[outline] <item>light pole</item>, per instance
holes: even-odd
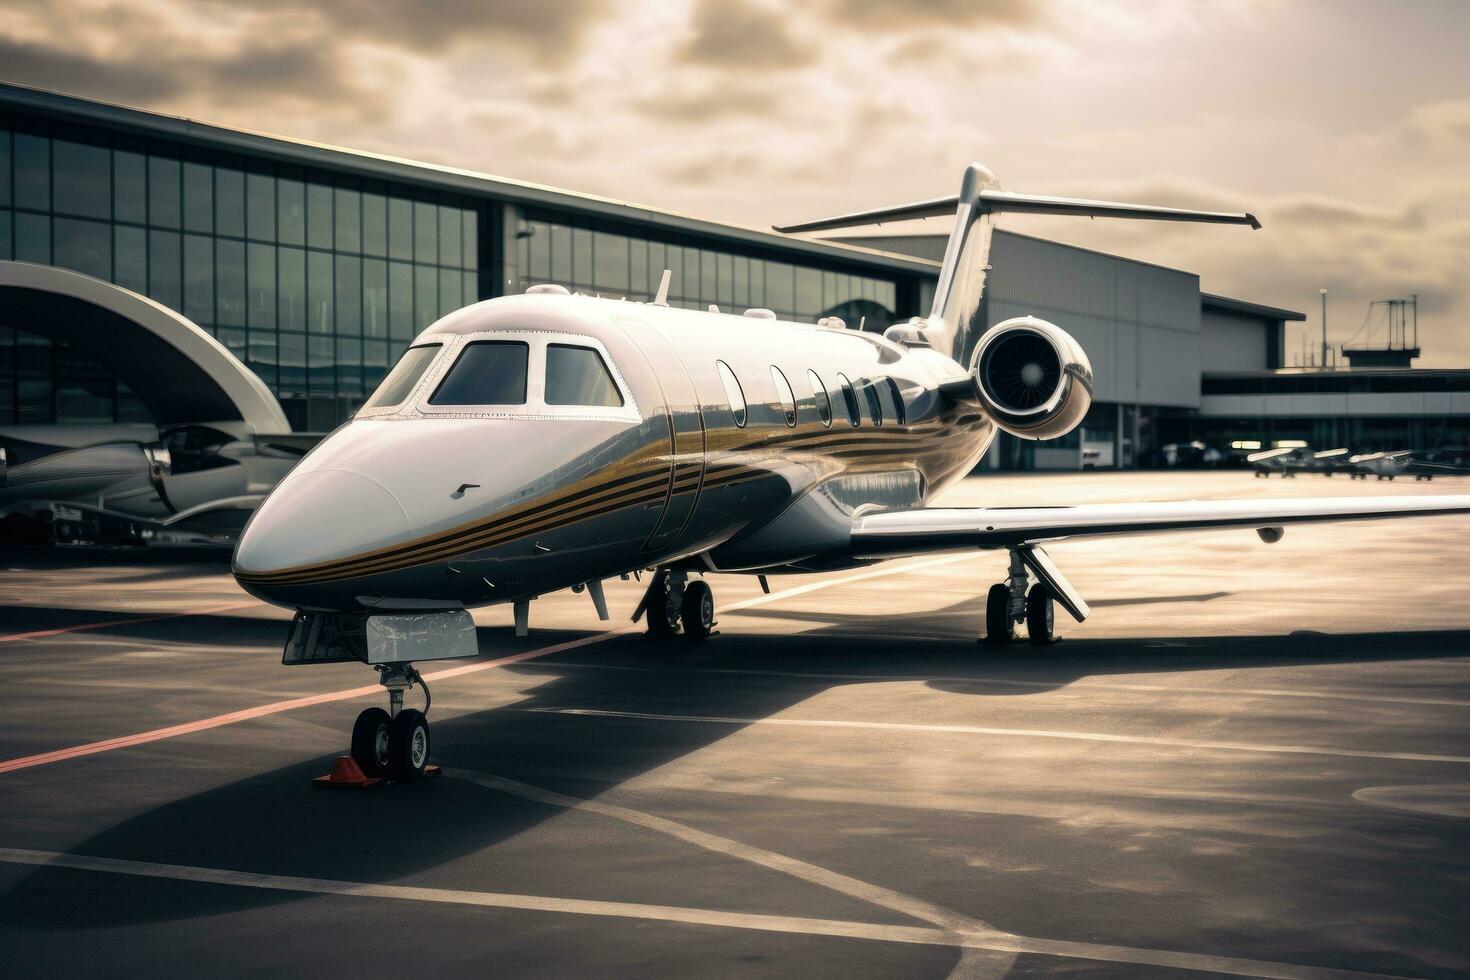
[[[1327,289],[1324,287],[1319,290],[1321,298],[1322,318],[1322,366],[1325,370],[1327,366],[1328,354],[1327,323]]]

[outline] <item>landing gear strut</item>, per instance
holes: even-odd
[[[702,640],[712,634],[715,624],[713,595],[709,585],[701,579],[690,580],[686,570],[675,568],[660,568],[654,572],[645,595],[633,615],[634,621],[646,613],[648,636],[655,638],[669,638],[680,632],[681,625],[685,639],[693,641]]]
[[[1012,548],[1007,581],[992,585],[987,595],[985,643],[993,645],[1003,645],[1017,639],[1015,626],[1026,623],[1028,638],[1033,645],[1043,646],[1055,643],[1054,622],[1054,601],[1050,590],[1044,582],[1038,582],[1028,589],[1029,577],[1026,565],[1019,549]]]
[[[428,686],[415,668],[409,663],[377,664],[381,683],[389,693],[389,710],[373,707],[364,710],[357,718],[352,732],[351,755],[365,775],[402,781],[416,779],[426,772],[431,744],[427,712],[432,702]],[[424,710],[403,707],[403,692],[415,684],[424,688],[425,701]]]

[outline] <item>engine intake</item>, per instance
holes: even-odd
[[[1093,376],[1090,361],[1076,340],[1058,326],[1031,315],[1004,320],[987,331],[976,344],[972,368],[984,407],[1001,429],[1017,437],[1036,440],[1057,438],[1070,432],[1081,422],[1091,404]]]

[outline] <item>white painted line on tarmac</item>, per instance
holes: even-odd
[[[981,921],[951,911],[923,900],[790,857],[697,829],[672,820],[619,805],[570,796],[495,775],[459,769],[445,770],[454,777],[486,788],[543,804],[596,814],[669,836],[703,849],[775,871],[814,885],[951,930],[962,929],[973,934],[1008,935]]]
[[[766,676],[802,679],[902,683],[906,682],[987,684],[1083,694],[1093,690],[1196,694],[1226,697],[1275,697],[1342,700],[1357,702],[1457,707],[1470,707],[1470,700],[1372,695],[1321,691],[1306,691],[1270,688],[1235,688],[1142,684],[1093,680],[1090,675],[1084,678],[1050,681],[1026,680],[980,675],[899,675],[875,673],[797,671],[754,668],[684,668],[560,661],[543,661],[541,666],[600,670]]]
[[[378,683],[365,686],[283,700],[180,724],[0,762],[0,774],[168,739],[307,707],[363,697],[383,691]],[[816,591],[888,575],[895,575],[972,558],[973,554],[965,552],[904,564],[890,564],[848,576],[825,579],[767,595],[760,595],[732,604],[729,609],[748,608]],[[483,671],[596,644],[638,630],[639,626],[631,622],[608,631],[503,657],[425,673],[425,680],[435,681]]]
[[[616,718],[678,723],[701,723],[739,726],[762,725],[817,728],[850,729],[1028,738],[1039,738],[1148,745],[1205,750],[1281,754],[1303,754],[1335,757],[1460,764],[1470,764],[1470,757],[1400,752],[1381,752],[1312,746],[1191,740],[1117,734],[954,725],[791,718],[751,718],[630,712],[582,708],[513,707],[506,709],[533,713],[601,718]]]
[[[197,883],[354,898],[380,899],[630,919],[791,934],[1036,954],[1097,961],[1288,980],[1340,980],[1384,976],[1251,959],[1023,937],[995,933],[750,913],[684,907],[321,879],[108,858],[26,849],[0,848],[0,862]]]

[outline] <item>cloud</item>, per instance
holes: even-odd
[[[275,12],[296,23],[316,23],[322,43],[333,43],[345,38],[368,39],[378,43],[431,54],[492,39],[508,41],[538,53],[545,60],[560,61],[574,50],[587,30],[609,13],[608,0],[436,0],[430,3],[398,2],[394,0],[258,0],[249,6],[254,10]],[[223,6],[237,8],[233,0],[210,0]]]
[[[907,30],[917,26],[944,25],[973,27],[984,25],[1004,27],[1030,26],[1044,20],[1045,10],[1037,0],[832,0],[829,7],[832,16],[840,22],[869,29]]]
[[[799,41],[791,28],[789,20],[776,10],[748,0],[698,0],[691,19],[691,34],[678,49],[678,59],[688,63],[729,68],[759,68],[776,69],[806,66],[816,61],[815,45]]]
[[[316,102],[337,100],[350,105],[364,94],[350,81],[336,57],[303,42],[253,42],[223,57],[181,54],[166,45],[136,52],[131,58],[103,57],[60,50],[45,44],[20,42],[0,37],[0,71],[7,79],[45,88],[73,92],[109,101],[143,105],[177,97],[206,98],[222,106],[279,95]]]
[[[710,82],[676,91],[671,91],[641,99],[636,104],[636,108],[645,115],[659,119],[694,124],[704,124],[716,122],[730,116],[751,116],[768,117],[779,109],[779,92],[763,85],[743,83],[721,84]]]

